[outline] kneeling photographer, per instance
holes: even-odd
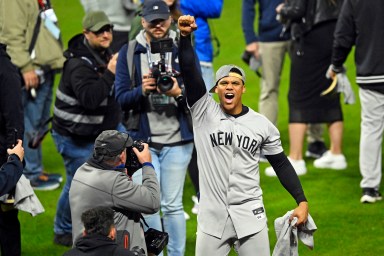
[[[81,214],[88,209],[98,206],[111,207],[114,211],[115,226],[117,230],[125,230],[129,232],[128,240],[130,249],[136,246],[143,248],[147,254],[147,250],[144,234],[140,221],[141,213],[151,214],[159,211],[160,201],[160,189],[153,166],[151,162],[151,156],[147,144],[133,141],[129,135],[115,130],[108,130],[102,132],[96,139],[93,154],[91,158],[77,170],[72,182],[69,194],[73,229],[72,233],[74,240],[82,234],[84,227],[81,221]],[[127,168],[132,172],[135,170],[130,166],[126,168],[125,164],[128,156],[133,158],[132,150],[137,158],[126,162],[140,163],[139,167],[136,163],[135,168],[142,167],[142,185],[134,184],[128,174]]]
[[[186,170],[191,158],[193,147],[193,136],[190,119],[190,114],[185,102],[184,85],[182,78],[178,75],[180,71],[178,56],[178,47],[175,40],[176,32],[170,29],[172,20],[169,9],[165,1],[158,0],[144,1],[141,20],[143,28],[135,38],[120,49],[116,67],[115,94],[116,99],[121,106],[127,118],[125,125],[130,135],[136,140],[141,140],[148,142],[154,167],[161,187],[161,207],[163,227],[160,218],[160,213],[143,216],[151,229],[163,230],[169,234],[169,242],[167,248],[167,255],[172,256],[184,255],[186,239],[186,223],[182,199]],[[134,182],[141,183],[140,170],[133,175]]]

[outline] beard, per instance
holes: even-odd
[[[148,36],[151,42],[152,41],[157,41],[159,40],[167,37],[169,33],[170,28],[168,28],[164,33],[164,35],[162,36],[158,36],[153,34],[149,31],[146,31],[146,33]]]

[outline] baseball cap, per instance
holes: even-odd
[[[214,94],[214,90],[217,84],[222,78],[230,76],[240,78],[243,82],[245,85],[245,72],[239,67],[235,65],[225,65],[221,67],[220,67],[218,71],[216,73],[216,78],[215,85],[211,88],[209,92]]]
[[[168,5],[162,0],[146,0],[143,5],[142,16],[147,22],[151,22],[158,19],[167,20],[170,16],[170,11]]]
[[[90,31],[95,32],[99,30],[103,27],[107,25],[112,25],[112,24],[105,13],[102,11],[90,11],[92,12],[88,12],[83,19],[82,24],[84,29],[86,29]]]
[[[132,146],[133,142],[132,138],[126,133],[120,132],[116,130],[105,130],[97,137],[95,142],[94,149],[95,153],[98,155],[110,156],[111,157],[119,155],[125,148]]]

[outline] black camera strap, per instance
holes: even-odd
[[[39,32],[40,32],[41,18],[41,14],[42,10],[40,10],[37,17],[36,23],[34,28],[32,37],[28,50],[29,54],[32,54],[32,52],[35,46]]]
[[[140,219],[142,220],[144,225],[148,228],[149,228],[149,226],[145,220],[145,219],[141,213],[140,215]]]

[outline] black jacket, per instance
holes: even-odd
[[[59,86],[56,93],[56,98],[54,110],[53,129],[62,135],[85,141],[92,141],[104,130],[111,129],[115,129],[120,121],[122,116],[120,107],[115,100],[113,87],[114,83],[115,75],[107,69],[108,62],[111,57],[111,51],[106,51],[104,55],[89,47],[82,33],[73,37],[69,42],[69,46],[64,55],[67,59],[64,65],[63,72]]]
[[[305,33],[311,30],[314,26],[324,22],[337,20],[341,7],[343,0],[335,0],[335,3],[333,3],[329,0],[288,0],[285,5],[282,9],[280,14],[283,20],[285,20],[291,27],[291,33],[292,39],[297,39]]]
[[[345,0],[336,26],[334,42],[333,48],[332,63],[336,68],[340,68],[343,64],[352,48],[355,44],[355,61],[357,72],[356,81],[359,86],[363,88],[373,90],[384,93],[384,14],[384,0]]]
[[[94,234],[83,237],[79,238],[76,243],[74,248],[70,250],[63,254],[63,256],[99,256],[103,255],[108,256],[122,256],[126,255],[129,256],[133,256],[138,255],[126,249],[119,245],[114,241],[107,237],[100,235]]]
[[[1,166],[0,171],[0,196],[1,196],[10,192],[13,187],[15,187],[23,172],[23,165],[19,158],[16,154],[11,154],[13,155],[10,155],[7,162]]]
[[[14,129],[17,129],[17,139],[23,139],[24,127],[23,110],[21,96],[21,79],[15,66],[11,63],[9,55],[6,52],[6,47],[4,44],[0,44],[0,166],[7,161],[7,154],[6,149],[11,147],[15,142],[15,136]]]

